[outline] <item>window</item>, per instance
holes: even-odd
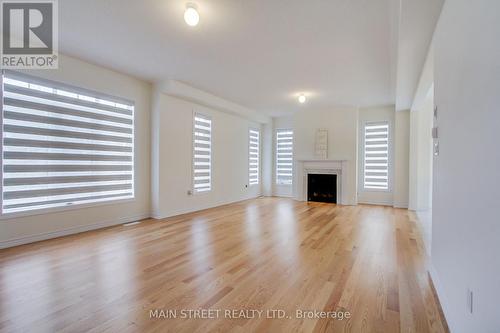
[[[366,122],[364,128],[364,158],[363,183],[364,189],[375,190],[389,190],[389,124],[386,120],[382,122]]]
[[[278,129],[276,132],[276,184],[281,185],[292,185],[293,165],[293,131],[289,129]]]
[[[260,146],[260,132],[254,129],[250,129],[249,132],[249,185],[258,185],[259,183],[260,156],[259,152]]]
[[[194,118],[193,132],[194,136],[193,153],[193,187],[194,193],[207,192],[211,190],[211,126],[212,122],[210,117],[201,114],[195,113]]]
[[[2,213],[11,213],[128,198],[134,198],[134,107],[132,103],[80,89],[14,72],[8,71],[2,77],[3,88],[2,179]]]

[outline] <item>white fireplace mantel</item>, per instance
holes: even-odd
[[[348,160],[346,159],[296,159],[296,162],[303,162],[301,163],[308,162],[316,162],[324,164],[325,163],[343,162],[345,162]]]
[[[341,175],[345,175],[347,159],[295,159],[295,165],[294,194],[294,198],[299,201],[307,201],[307,174],[337,174],[337,200],[338,204],[347,204],[345,196],[343,193],[342,189],[346,187],[345,181],[347,177]]]

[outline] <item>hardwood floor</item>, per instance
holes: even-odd
[[[166,332],[418,332],[443,332],[448,331],[427,274],[427,262],[423,244],[412,214],[406,210],[375,206],[339,206],[327,204],[296,202],[290,199],[260,198],[163,220],[148,220],[132,226],[119,226],[0,251],[0,332]],[[350,319],[303,319],[296,317],[296,309],[335,312],[337,316],[350,314]],[[201,309],[221,310],[218,319],[181,319],[183,309]],[[226,310],[264,310],[260,317],[228,319]],[[285,318],[267,318],[267,310],[282,310],[268,313],[276,317],[285,311]],[[178,318],[150,318],[150,311],[159,317],[176,314]]]

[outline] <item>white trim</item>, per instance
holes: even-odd
[[[274,197],[287,198],[294,199],[294,198],[293,194],[285,194],[277,193],[280,191],[276,191],[278,192],[273,194],[273,195],[268,196],[270,197]],[[290,186],[288,185],[281,185],[284,186]]]
[[[261,158],[262,143],[261,136],[261,129],[253,126],[249,126],[247,132],[247,151],[248,163],[247,178],[248,184],[248,188],[257,186],[261,186]],[[258,175],[257,184],[250,184],[250,131],[253,131],[258,132],[258,165],[257,163],[258,171]]]
[[[110,101],[115,103],[126,104],[132,107],[131,112],[132,112],[131,155],[132,160],[131,185],[132,196],[127,198],[117,199],[111,198],[92,202],[82,203],[75,203],[69,202],[64,205],[58,205],[53,207],[28,209],[16,212],[4,212],[3,203],[3,195],[0,195],[0,221],[29,216],[33,216],[64,211],[81,209],[98,206],[132,202],[136,201],[135,184],[137,168],[135,164],[136,158],[136,147],[137,141],[135,137],[136,133],[136,120],[137,114],[135,108],[135,102],[121,97],[117,97],[80,87],[57,81],[50,80],[12,70],[2,70],[0,74],[0,141],[0,175],[0,194],[3,194],[3,134],[3,107],[4,79],[5,73],[17,80],[24,80],[25,82],[37,84],[58,89],[62,89],[73,93]]]
[[[294,162],[295,150],[295,136],[294,129],[289,127],[280,127],[274,129],[274,136],[273,140],[274,144],[274,154],[273,158],[274,164],[273,162],[274,170],[274,186],[279,186],[288,187],[292,188],[294,186],[295,168]],[[278,171],[277,173],[278,165],[278,139],[277,141],[279,131],[288,131],[292,132],[292,148],[291,152],[292,164],[292,179],[290,184],[278,183]],[[290,196],[293,197],[293,194]]]
[[[207,195],[213,191],[213,184],[212,180],[213,180],[212,174],[213,160],[212,150],[213,140],[213,120],[212,115],[196,111],[193,107],[192,112],[192,137],[191,160],[191,195],[194,196]],[[195,189],[195,179],[194,181],[195,174],[194,170],[195,170],[194,162],[195,156],[194,158],[195,152],[195,119],[196,115],[200,115],[201,117],[208,118],[210,121],[210,181],[210,190],[206,191],[198,192]]]
[[[453,326],[452,322],[447,319],[452,317],[448,314],[451,314],[451,309],[449,305],[450,304],[443,289],[443,285],[435,268],[433,264],[429,262],[429,273],[440,304],[443,311],[443,314],[448,325],[450,332],[458,332],[457,328]]]
[[[359,171],[358,190],[359,193],[393,193],[393,179],[394,175],[393,171],[394,167],[393,156],[393,129],[394,127],[390,119],[384,119],[382,120],[362,120],[361,125],[360,132],[358,136],[361,144],[360,155],[360,167]],[[365,149],[365,128],[368,123],[388,123],[388,160],[388,189],[368,189],[364,187]]]
[[[302,195],[303,201],[308,201],[308,176],[311,174],[321,174],[336,175],[336,204],[342,204],[343,200],[342,191],[342,163],[340,169],[332,168],[320,168],[316,167],[310,168],[304,168],[303,177]]]
[[[15,76],[17,80],[27,80],[31,83],[42,85],[56,85],[60,89],[62,89],[72,93],[79,94],[87,95],[90,97],[94,97],[98,99],[105,99],[115,103],[124,104],[130,104],[135,107],[135,103],[133,100],[126,98],[103,93],[99,91],[90,89],[67,83],[56,80],[52,80],[43,78],[36,75],[26,74],[28,73],[16,70],[4,69],[3,74],[7,74],[11,76]]]
[[[358,162],[356,167],[357,173],[357,183],[356,187],[357,193],[357,203],[362,204],[366,204],[390,206],[398,208],[406,208],[407,204],[403,203],[394,203],[394,130],[395,126],[392,117],[386,116],[376,116],[364,117],[358,121],[358,153],[357,151]],[[376,189],[364,189],[364,183],[365,133],[365,127],[367,123],[376,123],[385,122],[388,124],[388,190]]]
[[[348,160],[344,159],[329,159],[325,160],[311,159],[295,159],[294,162],[295,167],[294,182],[293,197],[299,201],[307,201],[307,174],[310,173],[337,174],[337,204],[342,205],[349,205],[354,203],[349,203],[345,196],[344,190],[347,188],[347,176],[348,172],[346,164]]]
[[[417,218],[417,226],[421,234],[425,247],[428,257],[431,257],[432,237],[432,209],[428,209],[430,210],[426,210],[414,211]]]
[[[191,143],[192,143],[191,150],[190,155],[191,153],[191,183],[190,190],[191,196],[195,195],[197,191],[194,191],[194,157],[195,137],[195,118],[196,112],[194,108],[192,109],[191,122],[191,129],[192,133],[191,138],[192,136]]]
[[[12,239],[3,241],[0,241],[0,249],[2,249],[17,246],[55,238],[71,235],[112,226],[136,221],[144,219],[149,218],[151,214],[149,213],[145,213],[137,215],[109,220],[82,226],[73,227],[66,229],[27,236]]]
[[[134,202],[138,199],[134,198],[129,198],[110,200],[106,200],[102,201],[79,204],[46,208],[19,212],[9,213],[0,214],[0,221],[12,219],[29,216],[44,215],[48,214],[81,209],[96,207],[100,206],[122,204],[127,203]]]
[[[3,186],[3,135],[4,137],[3,129],[3,125],[4,121],[3,116],[3,106],[4,82],[5,70],[2,70],[0,78],[0,219],[3,219],[3,191],[4,191]]]
[[[393,203],[392,200],[358,200],[358,204],[378,205],[384,206],[388,206],[393,207]],[[399,207],[394,207],[397,208]]]
[[[393,202],[392,206],[395,208],[399,208],[408,209],[408,202]]]
[[[349,160],[347,159],[342,158],[340,159],[307,159],[297,158],[296,161],[299,162],[346,162]]]

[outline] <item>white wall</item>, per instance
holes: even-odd
[[[433,141],[431,135],[433,124],[434,96],[434,38],[433,38],[419,82],[411,110],[410,121],[410,149],[409,182],[409,209],[415,211],[418,217],[417,224],[421,232],[427,252],[430,256],[431,251],[432,229],[432,193]]]
[[[419,113],[419,125],[418,123],[419,137],[418,168],[419,172],[418,179],[418,183],[419,189],[417,193],[417,210],[428,210],[432,208],[432,180],[433,146],[432,133],[433,121],[434,99],[433,89],[431,90],[429,95]]]
[[[411,160],[410,167],[410,201],[409,208],[413,210],[420,211],[429,210],[432,206],[432,147],[433,143],[431,134],[433,125],[434,94],[433,88],[429,90],[428,95],[422,103],[419,109],[411,112],[410,149]]]
[[[395,185],[394,178],[395,173],[394,170],[395,155],[394,157],[395,135],[395,107],[379,107],[377,108],[362,108],[359,110],[358,133],[359,150],[358,151],[358,202],[363,203],[387,205],[393,205],[393,193]],[[389,121],[389,138],[390,136],[389,157],[390,187],[389,191],[369,191],[363,189],[363,157],[364,123],[370,121]]]
[[[367,203],[392,205],[397,203],[398,207],[407,207],[408,203],[409,131],[409,111],[396,112],[393,107],[379,107],[363,109],[359,109],[352,107],[339,107],[327,109],[305,109],[294,113],[292,117],[273,118],[274,128],[290,128],[294,130],[294,159],[314,159],[315,132],[319,128],[328,129],[328,159],[346,159],[346,170],[342,176],[345,182],[342,190],[348,204],[357,204],[358,200]],[[360,159],[358,149],[360,123],[369,120],[390,120],[393,134],[393,192],[383,193],[360,193],[358,199],[358,163]],[[273,194],[279,196],[293,196],[293,186],[282,186],[274,185]],[[275,142],[273,137],[273,157]]]
[[[314,159],[315,135],[317,128],[328,129],[328,159],[346,159],[346,170],[342,173],[344,187],[342,189],[342,194],[348,204],[352,205],[357,203],[357,193],[356,189],[357,183],[357,142],[358,108],[353,108],[345,107],[343,108],[337,108],[314,110],[302,110],[294,114],[293,119],[293,126],[295,139],[294,144],[294,154],[296,159]]]
[[[389,107],[368,108],[360,109],[359,114],[359,121],[358,140],[362,148],[363,132],[362,134],[363,123],[367,121],[389,121],[390,127],[390,145],[389,149],[390,155],[389,163],[390,167],[390,190],[386,192],[378,191],[364,191],[362,187],[362,163],[363,153],[360,148],[358,155],[359,160],[358,173],[358,202],[365,203],[387,205],[403,208],[408,207],[408,197],[409,183],[408,179],[409,157],[409,111],[395,111],[394,105]]]
[[[259,185],[248,186],[248,128],[261,128],[260,124],[238,116],[219,111],[188,101],[158,92],[154,92],[153,116],[154,122],[152,136],[153,158],[152,181],[156,190],[153,191],[153,217],[162,218],[203,209],[259,196],[261,192],[262,180]],[[199,112],[212,117],[212,188],[211,192],[191,195],[187,193],[192,187],[192,164],[193,112]]]
[[[410,188],[409,209],[415,210],[418,217],[419,225],[427,251],[430,255],[431,248],[432,230],[432,192],[433,144],[432,136],[434,100],[433,87],[431,87],[426,98],[420,105],[418,110],[411,111],[410,150]]]
[[[394,149],[394,185],[393,189],[394,193],[393,202],[393,207],[404,208],[408,208],[409,192],[409,152],[410,130],[410,113],[409,109],[404,111],[397,111],[395,115]]]
[[[274,144],[273,137],[273,125],[272,121],[262,125],[262,151],[261,155],[262,159],[262,196],[272,196],[273,194],[273,150]]]
[[[419,158],[418,160],[419,147],[421,147],[421,142],[418,140],[421,139],[420,132],[419,124],[420,112],[416,111],[410,111],[410,142],[409,146],[410,153],[409,164],[409,210],[417,210],[418,198],[418,166]]]
[[[149,216],[150,210],[150,104],[151,88],[149,84],[128,76],[66,56],[60,54],[58,70],[49,70],[27,71],[27,73],[41,77],[131,100],[135,102],[135,161],[142,161],[135,166],[135,200],[124,203],[111,203],[80,209],[75,207],[64,211],[0,220],[0,247],[5,247],[53,237],[64,234],[72,233],[140,219]]]
[[[434,173],[432,245],[432,276],[449,325],[452,332],[500,332],[499,304],[500,292],[500,222],[499,213],[500,191],[500,153],[498,136],[500,125],[500,44],[497,39],[500,34],[500,2],[496,0],[450,0],[445,3],[435,37],[435,102],[438,108],[440,154],[434,161]],[[473,290],[474,313],[469,313],[467,305],[467,289]]]

